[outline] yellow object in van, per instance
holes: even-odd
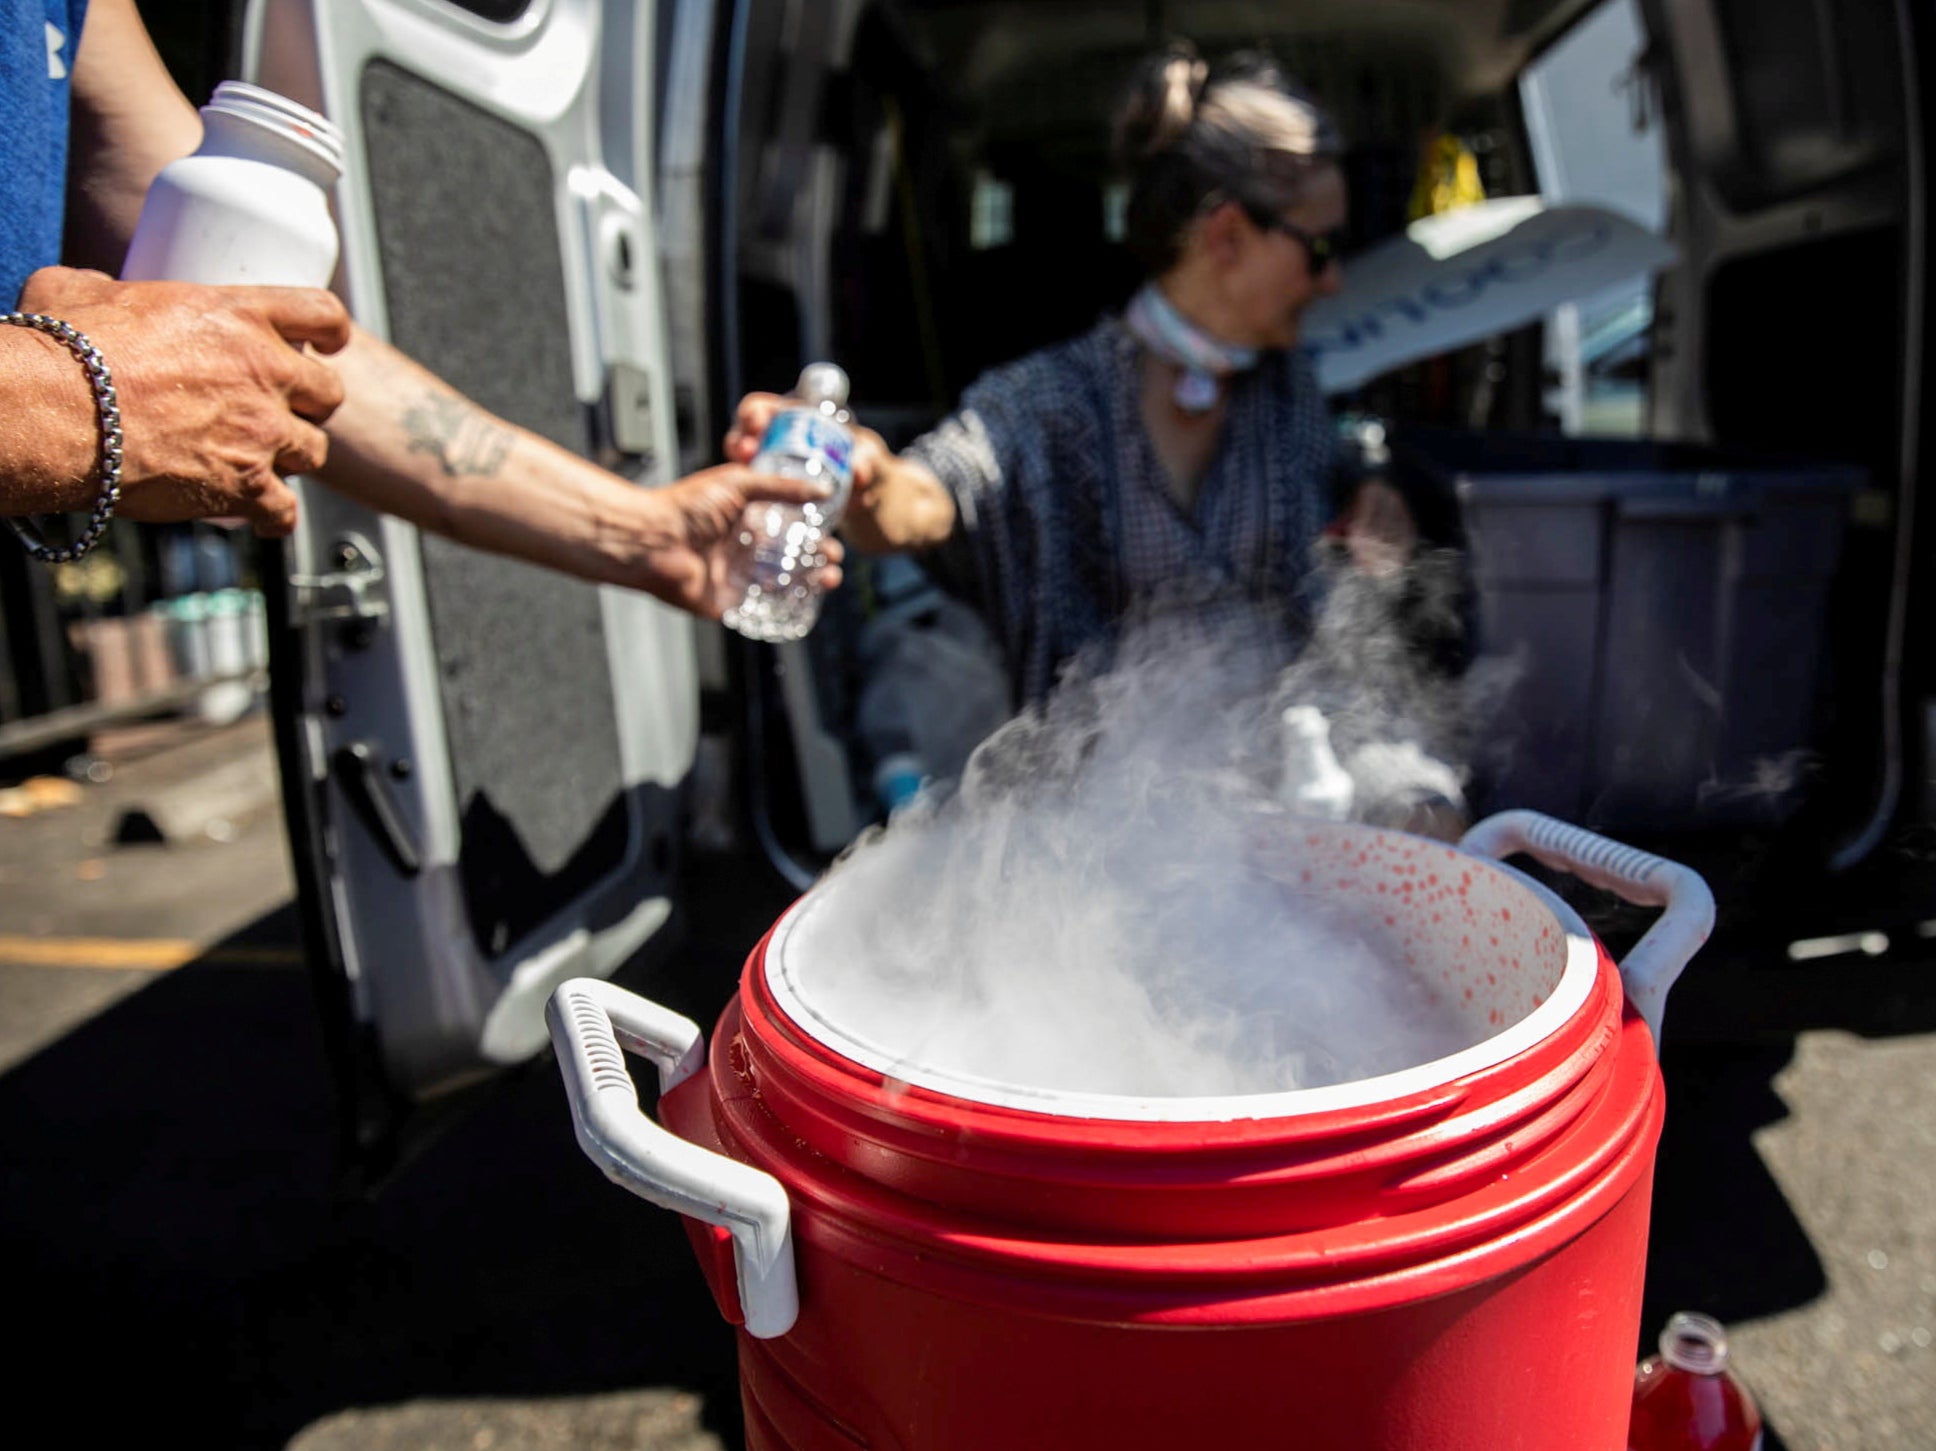
[[[1421,160],[1418,177],[1408,211],[1410,221],[1485,201],[1485,191],[1479,175],[1477,158],[1470,148],[1454,134],[1440,131],[1426,144]]]

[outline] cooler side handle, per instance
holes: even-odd
[[[799,1309],[787,1198],[783,1184],[769,1174],[677,1137],[643,1114],[623,1056],[626,1049],[655,1064],[663,1093],[696,1074],[706,1062],[702,1031],[691,1020],[600,979],[580,978],[563,982],[552,995],[545,1011],[582,1150],[616,1183],[654,1204],[725,1229],[732,1237],[738,1293],[748,1333],[760,1338],[776,1338],[791,1329]]]
[[[1627,996],[1659,1045],[1661,1021],[1668,992],[1692,956],[1708,938],[1715,921],[1715,901],[1705,881],[1691,869],[1533,811],[1509,810],[1480,820],[1461,840],[1461,849],[1499,860],[1523,852],[1550,868],[1568,872],[1635,905],[1663,907],[1662,915],[1618,965]]]

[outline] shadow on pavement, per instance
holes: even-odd
[[[702,1396],[707,1424],[730,1447],[741,1439],[733,1340],[704,1286],[677,1219],[613,1187],[579,1151],[555,1068],[547,1056],[499,1083],[370,1203],[332,1208],[335,1121],[304,969],[286,961],[297,933],[292,909],[260,921],[209,957],[164,976],[0,1078],[0,1248],[10,1269],[11,1381],[99,1442],[180,1429],[201,1446],[282,1447],[306,1425],[335,1411],[428,1398],[569,1396],[637,1387],[680,1387]],[[654,993],[707,1022],[732,991],[742,955],[785,902],[728,909],[722,938],[693,937],[651,980]],[[279,945],[283,960],[251,965],[241,947]]]
[[[1677,1310],[1699,1310],[1729,1324],[1803,1307],[1828,1289],[1822,1260],[1753,1143],[1754,1133],[1789,1116],[1773,1081],[1794,1057],[1796,1037],[1805,1030],[1841,1030],[1869,1039],[1936,1031],[1936,963],[1912,958],[1871,959],[1853,957],[1796,964],[1735,958],[1708,965],[1698,958],[1669,1000],[1662,1063],[1669,1106],[1658,1154],[1640,1350],[1649,1354],[1668,1317]],[[1767,1451],[1781,1451],[1785,1444],[1770,1426]]]

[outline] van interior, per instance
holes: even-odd
[[[1436,541],[1471,547],[1473,655],[1545,643],[1517,693],[1511,731],[1530,751],[1576,752],[1582,767],[1562,781],[1479,771],[1474,809],[1531,804],[1675,853],[1713,873],[1726,930],[1786,940],[1893,917],[1936,918],[1927,891],[1909,890],[1931,812],[1922,745],[1927,696],[1917,506],[1926,263],[1923,75],[1912,7],[1893,0],[1351,0],[1148,0],[751,0],[719,70],[723,145],[713,235],[712,314],[676,357],[685,463],[707,462],[742,391],[788,389],[804,361],[831,357],[850,371],[855,415],[898,446],[936,422],[981,371],[1084,329],[1140,281],[1118,239],[1124,189],[1109,156],[1109,118],[1137,59],[1176,36],[1207,57],[1264,46],[1332,110],[1347,137],[1352,253],[1394,236],[1431,206],[1435,163],[1469,192],[1604,204],[1666,235],[1677,258],[1663,273],[1452,353],[1412,363],[1332,401],[1343,415],[1382,419],[1393,442],[1393,474]],[[947,605],[917,569],[858,558],[812,637],[781,649],[710,640],[711,744],[736,742],[752,827],[777,867],[801,886],[882,810],[865,716],[872,626],[884,618],[931,620]]]

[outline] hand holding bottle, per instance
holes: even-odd
[[[930,470],[917,460],[892,453],[877,432],[850,421],[847,426],[852,436],[852,489],[843,514],[842,534],[854,548],[878,556],[938,547],[951,536],[959,520],[951,493]],[[725,438],[725,457],[735,462],[751,462],[774,415],[798,401],[771,394],[754,393],[741,400],[733,426]]]
[[[828,562],[827,545],[846,508],[854,483],[856,440],[845,405],[849,383],[843,370],[829,363],[813,363],[803,370],[792,397],[749,410],[744,402],[727,446],[730,458],[746,455],[751,423],[764,413],[764,430],[746,463],[757,474],[801,480],[821,486],[825,493],[798,506],[771,500],[756,501],[745,510],[739,541],[741,549],[731,581],[733,600],[720,616],[728,626],[756,641],[782,642],[802,638],[816,623],[823,594],[819,576]]]
[[[899,541],[879,537],[875,515],[887,469],[896,460],[879,433],[850,418],[845,425],[853,440],[850,460],[852,476],[851,491],[842,512],[842,525],[857,548],[879,553],[889,553],[902,546]],[[761,442],[774,417],[784,409],[798,406],[799,399],[758,391],[742,398],[724,442],[724,457],[729,461],[750,464],[760,450]]]
[[[17,307],[58,317],[84,332],[113,367],[124,436],[121,516],[153,522],[239,514],[264,535],[285,535],[294,527],[297,502],[282,477],[319,468],[328,450],[320,425],[343,399],[342,385],[330,366],[301,347],[334,353],[348,342],[351,322],[339,299],[320,288],[214,287],[168,282],[121,282],[96,272],[47,267],[29,277]],[[66,485],[28,502],[33,510],[84,509],[94,490],[95,418],[81,376],[56,345],[46,341],[48,386],[32,432],[46,475]]]
[[[750,464],[759,451],[767,430],[775,416],[786,409],[799,407],[798,397],[755,391],[744,396],[738,405],[733,422],[724,439],[723,452],[727,461]],[[845,425],[853,440],[851,463],[853,492],[847,504],[847,513],[855,512],[863,505],[862,495],[873,484],[876,475],[889,453],[880,434],[849,418]]]
[[[111,373],[113,392],[89,400],[80,375],[48,337],[9,340],[9,377],[57,364],[62,376],[43,382],[28,378],[28,408],[13,410],[28,452],[0,446],[0,502],[10,513],[86,508],[115,478],[96,464],[116,423],[120,432],[119,514],[148,522],[240,515],[262,535],[286,535],[295,528],[298,501],[282,477],[320,468],[329,450],[321,425],[343,401],[343,386],[332,367],[305,351],[338,352],[351,340],[351,323],[343,304],[327,290],[339,252],[328,196],[345,163],[341,134],[325,117],[260,87],[225,80],[201,111],[202,139],[195,153],[172,160],[148,186],[118,281],[98,272],[48,267],[29,276],[15,308],[61,320],[85,338]]]
[[[717,619],[740,602],[745,590],[745,548],[739,537],[747,510],[767,503],[793,509],[824,499],[824,490],[812,481],[761,475],[742,465],[726,464],[699,472],[664,487],[631,491],[631,528],[637,539],[637,571],[622,581],[702,617]],[[820,549],[821,560],[809,577],[815,589],[825,592],[839,586],[842,545],[829,538]]]

